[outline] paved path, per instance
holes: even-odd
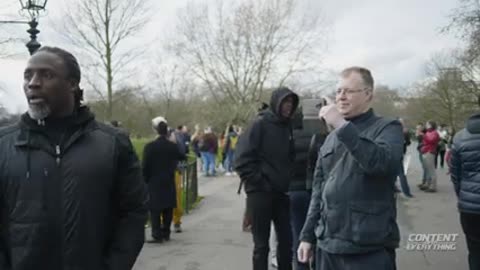
[[[251,269],[251,236],[241,231],[241,220],[245,198],[236,194],[238,179],[234,177],[219,177],[215,178],[201,178],[199,184],[199,194],[205,197],[197,209],[193,211],[183,219],[184,232],[180,234],[172,234],[172,240],[167,243],[158,245],[146,244],[136,265],[135,270],[246,270]],[[420,169],[416,155],[412,157],[408,176],[415,198],[409,200],[399,197],[398,202],[398,217],[402,238],[401,246],[397,253],[397,258],[398,269],[421,270],[427,269],[444,270],[450,269],[461,270],[467,269],[467,256],[464,238],[459,222],[455,196],[445,170],[438,169],[438,193],[431,194],[419,191],[416,185],[419,181]],[[407,251],[405,248],[409,233],[459,233],[457,251]],[[147,230],[148,238],[151,233]]]

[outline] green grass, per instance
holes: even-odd
[[[152,140],[151,138],[141,138],[139,139],[131,139],[132,144],[137,155],[140,160],[141,161],[143,157],[143,151],[146,144]]]

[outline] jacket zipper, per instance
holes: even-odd
[[[60,145],[56,145],[55,149],[56,151],[56,160],[57,166],[60,166],[61,159],[60,155],[61,157],[61,152]]]
[[[58,181],[60,189],[59,195],[60,217],[60,235],[61,239],[60,246],[60,262],[61,268],[62,270],[65,266],[65,256],[64,252],[65,246],[64,240],[65,242],[64,233],[64,225],[63,220],[64,222],[63,195],[63,180],[61,166],[61,156],[62,152],[61,149],[60,144],[56,144],[58,145],[55,145],[55,150],[57,169],[57,173]],[[63,134],[61,139],[60,142],[63,141]]]

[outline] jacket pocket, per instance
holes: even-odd
[[[317,224],[314,231],[317,240],[318,239],[323,239],[324,234],[325,230],[325,221],[323,217],[320,217],[320,219]]]
[[[392,210],[390,204],[382,202],[355,202],[350,204],[351,237],[354,242],[363,245],[372,245],[383,244],[387,239],[391,231],[391,223],[393,220]]]
[[[328,205],[325,217],[326,218],[325,223],[325,227],[324,232],[326,237],[342,239],[347,239],[348,231],[348,222],[347,217],[348,219],[347,211],[345,211],[345,207],[337,206],[333,207]]]

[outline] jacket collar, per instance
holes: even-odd
[[[47,128],[51,128],[60,123],[56,120],[52,120],[48,119],[39,121],[33,119],[26,113],[21,116],[19,126],[20,124],[20,132],[16,139],[15,144],[17,146],[28,146],[38,148],[46,144],[50,144],[45,136],[34,136],[34,134],[43,133]],[[74,128],[78,130],[74,134],[68,141],[71,141],[78,137],[78,133],[88,127],[93,127],[95,117],[90,111],[88,107],[84,106],[78,109],[75,114],[62,120],[63,128]]]

